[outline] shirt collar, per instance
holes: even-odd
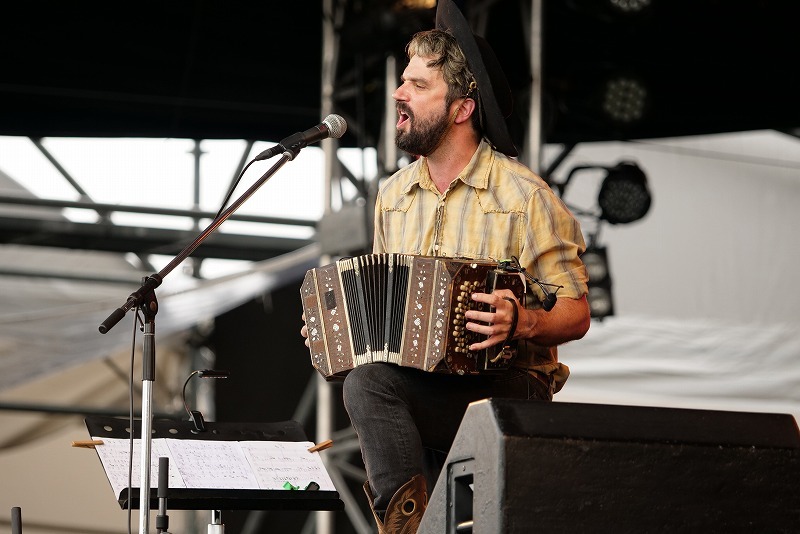
[[[477,189],[488,189],[489,177],[495,157],[494,152],[488,142],[483,138],[467,166],[463,169],[457,178],[463,181],[465,184]]]
[[[456,180],[460,180],[467,185],[477,189],[488,189],[489,177],[495,156],[490,144],[483,138],[469,162],[456,178]],[[414,186],[418,186],[424,189],[434,188],[427,164],[427,158],[421,157],[414,163],[418,168],[412,181],[405,187],[404,194],[409,193]]]

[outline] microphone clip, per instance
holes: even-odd
[[[499,268],[509,272],[517,272],[522,274],[530,283],[538,286],[544,295],[542,302],[542,308],[547,312],[551,311],[556,304],[557,300],[557,292],[564,286],[544,282],[530,275],[525,268],[521,266],[518,259],[514,256],[509,260],[502,260],[498,262]],[[555,287],[555,291],[551,292],[547,287]]]

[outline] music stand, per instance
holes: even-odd
[[[345,508],[337,491],[329,490],[246,489],[206,488],[169,488],[169,508],[180,510],[281,510],[336,511]],[[265,423],[225,423],[205,422],[207,431],[202,433],[193,432],[194,426],[190,421],[153,421],[152,439],[166,438],[180,440],[245,442],[260,441],[287,442],[303,442],[307,440],[304,430],[297,421]],[[84,420],[92,438],[129,440],[128,419],[104,416],[91,416]],[[131,493],[125,488],[115,495],[122,509],[140,509],[141,505],[139,488],[132,488]],[[156,488],[151,488],[148,509],[156,509],[158,505]],[[133,428],[134,439],[140,438],[140,428]]]

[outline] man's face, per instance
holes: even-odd
[[[411,154],[427,156],[436,149],[449,127],[449,114],[446,104],[447,86],[438,68],[429,68],[426,63],[431,59],[414,55],[402,75],[402,82],[392,95],[395,100],[399,117],[396,127],[396,143],[399,148]]]

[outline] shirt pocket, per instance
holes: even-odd
[[[476,259],[489,259],[497,261],[520,255],[523,231],[521,224],[524,217],[516,212],[490,212],[470,217],[464,219],[462,224],[450,228],[454,233],[449,240],[445,238],[445,243],[452,243],[454,247],[447,255]]]
[[[414,213],[420,209],[414,207],[417,200],[416,189],[410,193],[399,196],[393,205],[380,205],[380,226],[386,251],[410,254],[421,254],[424,239],[422,227]]]

